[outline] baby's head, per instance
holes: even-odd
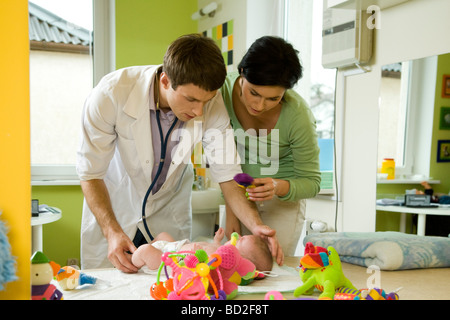
[[[241,256],[247,259],[253,263],[258,271],[271,271],[273,264],[272,256],[269,248],[267,242],[260,237],[255,235],[247,235],[243,236],[240,236],[236,244],[236,247],[239,251]]]

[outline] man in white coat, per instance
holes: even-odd
[[[198,35],[186,35],[175,40],[168,48],[162,66],[143,66],[120,69],[105,76],[93,90],[86,101],[82,118],[82,141],[78,153],[77,170],[85,198],[81,231],[81,263],[83,269],[97,268],[114,266],[125,273],[137,272],[137,268],[131,263],[131,255],[138,246],[151,240],[152,236],[164,231],[179,240],[190,237],[191,223],[191,194],[193,179],[193,168],[190,160],[193,148],[198,142],[202,142],[209,164],[212,178],[219,183],[226,202],[252,233],[267,238],[273,255],[280,265],[283,261],[283,254],[273,230],[263,224],[253,202],[247,200],[242,190],[233,180],[234,175],[241,172],[228,115],[218,90],[225,80],[226,70],[221,52],[212,40]]]

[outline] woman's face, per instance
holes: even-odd
[[[240,98],[242,102],[245,106],[248,113],[253,116],[259,116],[272,109],[279,105],[280,102],[283,97],[286,90],[285,88],[278,86],[265,86],[255,85],[249,82],[243,77],[239,78],[241,89],[241,94]]]

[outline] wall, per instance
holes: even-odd
[[[39,204],[47,204],[61,209],[62,213],[62,218],[55,222],[43,225],[43,251],[49,258],[62,266],[67,265],[67,260],[74,258],[80,260],[80,238],[81,216],[83,200],[83,194],[79,185],[73,186],[33,186],[32,191],[32,199],[39,199]]]
[[[217,0],[218,8],[216,13],[213,18],[207,17],[203,17],[198,20],[198,32],[202,32],[227,21],[234,20],[234,65],[237,66],[250,45],[258,38],[264,35],[276,35],[283,36],[282,25],[282,20],[279,19],[279,14],[283,9],[278,0]],[[211,2],[211,0],[198,0],[198,8],[202,8]]]
[[[0,218],[9,228],[8,236],[11,247],[12,254],[16,259],[17,267],[16,274],[18,280],[6,284],[4,290],[0,291],[0,299],[30,299],[30,285],[31,220],[30,169],[30,155],[29,70],[28,1],[24,0],[1,0],[0,5],[0,42],[8,48],[0,51],[0,68],[2,76],[0,78],[0,148],[1,152],[0,161],[0,209],[3,213]]]
[[[197,23],[190,18],[191,14],[197,10],[197,5],[196,0],[172,0],[168,1],[152,0],[135,0],[131,1],[123,0],[116,0],[116,69],[133,65],[159,64],[163,62],[163,57],[169,44],[181,35],[189,33],[193,33],[197,31]]]

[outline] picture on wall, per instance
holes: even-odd
[[[230,21],[218,25],[214,27],[203,32],[202,34],[207,37],[212,38],[221,49],[224,60],[227,67],[227,72],[234,71],[233,65],[234,61],[233,57],[234,49],[233,29],[234,21],[230,19]]]
[[[439,128],[441,130],[450,130],[450,107],[441,107],[440,115]]]
[[[442,97],[445,98],[450,98],[450,75],[445,75],[443,76],[443,80]]]
[[[450,162],[450,140],[438,140],[437,157],[437,162]]]

